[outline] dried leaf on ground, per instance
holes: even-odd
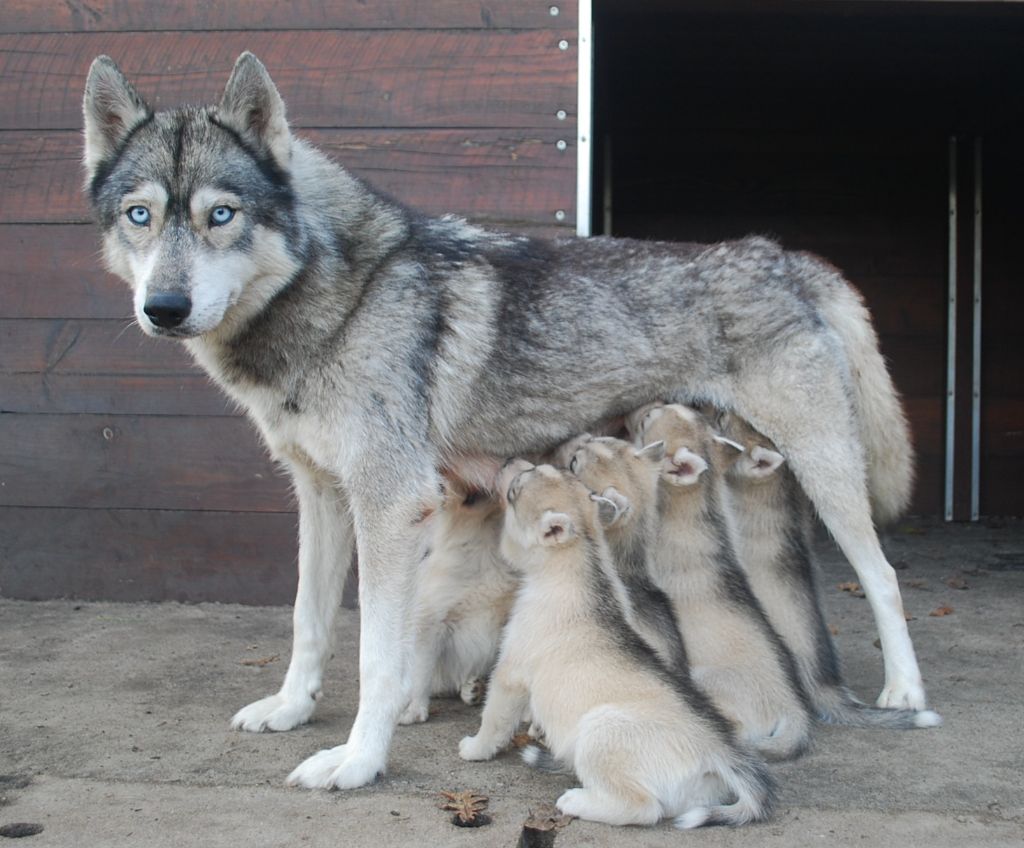
[[[451,823],[464,827],[472,827],[481,826],[490,822],[490,818],[481,812],[488,807],[489,797],[467,790],[459,792],[452,792],[444,791],[440,793],[444,801],[439,805],[440,809],[455,812]]]
[[[934,617],[941,617],[949,615],[954,612],[954,608],[950,605],[944,604],[929,613],[929,616]]]
[[[961,575],[957,574],[948,578],[944,581],[948,588],[959,590],[967,590],[969,586],[966,580]]]
[[[524,828],[529,828],[533,830],[547,831],[561,829],[565,827],[573,820],[574,816],[562,814],[554,805],[545,804],[530,810],[529,816],[524,824]]]
[[[916,620],[916,617],[909,613],[905,612],[904,613],[904,617],[905,621],[912,621]]]
[[[910,579],[905,581],[904,584],[906,587],[916,589],[924,589],[927,585],[927,581],[923,579]]]
[[[853,582],[844,582],[837,585],[839,589],[850,594],[855,597],[864,598],[865,595],[859,583]]]
[[[254,659],[249,659],[241,660],[240,664],[248,666],[262,667],[276,661],[281,657],[278,653],[270,656]]]
[[[827,626],[832,636],[838,636],[840,632],[839,628],[835,624],[831,624]]]

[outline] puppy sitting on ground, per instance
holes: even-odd
[[[680,828],[715,823],[741,824],[766,818],[772,801],[772,784],[764,766],[735,745],[729,725],[692,683],[669,673],[647,644],[627,625],[622,605],[626,592],[617,576],[599,521],[612,522],[619,511],[611,501],[592,494],[568,472],[519,460],[504,469],[499,484],[509,500],[500,544],[503,556],[522,573],[523,583],[515,601],[490,684],[478,734],[462,739],[459,755],[468,760],[488,760],[507,744],[527,707],[545,730],[553,757],[572,766],[583,786],[566,791],[556,802],[562,813],[611,824],[652,824],[667,816]]]
[[[444,503],[437,516],[432,548],[417,574],[411,700],[398,722],[406,724],[427,721],[430,696],[458,694],[467,705],[483,701],[484,683],[497,657],[500,635],[510,609],[517,581],[497,551],[503,514],[498,501],[456,480],[446,481]]]
[[[670,599],[653,581],[650,568],[653,540],[657,531],[659,478],[665,454],[664,444],[660,442],[638,449],[621,439],[584,434],[566,443],[556,454],[558,460],[590,490],[612,501],[619,510],[618,516],[604,531],[618,574],[627,590],[629,605],[626,610],[628,622],[654,650],[672,672],[685,676],[689,674],[686,652]]]
[[[793,655],[800,679],[818,719],[830,723],[855,726],[905,729],[940,725],[941,719],[936,712],[876,708],[860,702],[843,683],[838,655],[823,615],[813,559],[813,508],[773,442],[736,416],[722,414],[716,422],[720,431],[744,447],[744,453],[738,454],[726,473],[735,524],[737,553],[753,590],[768,618]]]
[[[733,548],[722,472],[727,463],[726,452],[733,453],[737,446],[719,440],[704,417],[689,407],[676,404],[641,410],[627,421],[637,445],[664,440],[667,454],[663,469],[660,507],[661,523],[655,547],[652,578],[671,597],[689,657],[693,678],[726,716],[738,724],[740,737],[765,755],[778,760],[797,756],[809,746],[812,720],[792,656],[770,624],[750,588]]]

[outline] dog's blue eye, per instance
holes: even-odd
[[[150,220],[150,212],[146,207],[137,205],[128,208],[126,214],[130,221],[137,226],[145,226],[149,224]]]
[[[235,210],[227,206],[222,205],[214,208],[210,215],[210,226],[223,226],[232,220],[235,214]]]

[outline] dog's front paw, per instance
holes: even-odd
[[[919,711],[926,710],[926,700],[924,688],[920,682],[914,683],[896,682],[898,683],[887,684],[883,689],[876,702],[877,707],[892,709],[903,709]]]
[[[316,701],[312,696],[301,698],[286,698],[279,693],[264,698],[245,707],[235,714],[231,721],[231,728],[252,732],[277,731],[286,731],[306,723],[310,720],[315,709]]]
[[[477,736],[469,736],[465,737],[460,741],[459,748],[459,754],[462,759],[469,761],[483,761],[492,759],[497,752],[495,747],[487,744],[483,742],[478,734]]]
[[[466,705],[475,706],[483,703],[486,693],[486,682],[480,678],[472,678],[464,683],[460,690],[460,698]]]
[[[302,762],[289,776],[286,781],[287,785],[307,788],[338,789],[350,789],[363,786],[373,781],[383,770],[385,764],[358,755],[345,744],[334,748],[322,750]]]
[[[408,725],[426,722],[429,715],[429,704],[426,702],[417,702],[413,701],[405,710],[398,719],[399,725]]]

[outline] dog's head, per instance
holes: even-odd
[[[90,67],[83,104],[87,190],[104,235],[104,257],[109,268],[133,286],[136,319],[147,334],[188,338],[210,333],[258,311],[298,270],[301,229],[295,210],[290,171],[293,143],[282,99],[261,62],[248,52],[238,58],[219,105],[153,112],[110,58],[99,56]]]

